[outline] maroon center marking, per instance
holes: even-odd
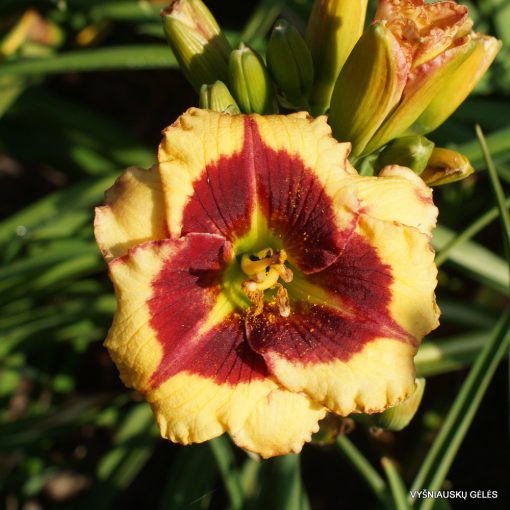
[[[253,349],[262,355],[271,370],[271,355],[276,354],[290,361],[298,361],[304,364],[327,362],[337,360],[348,361],[352,356],[378,337],[392,338],[417,346],[417,341],[395,322],[389,311],[393,279],[390,267],[381,261],[374,248],[358,234],[353,234],[342,252],[334,263],[322,271],[306,276],[307,280],[328,292],[331,297],[331,305],[337,303],[339,309],[321,305],[314,305],[303,302],[291,302],[291,315],[285,319],[267,305],[263,314],[256,317],[247,317],[245,327],[249,342]]]
[[[338,360],[346,362],[355,354],[359,352],[377,337],[388,336],[381,331],[381,325],[364,319],[358,315],[350,316],[344,315],[329,307],[322,305],[313,305],[302,302],[293,303],[291,313],[288,318],[281,317],[276,310],[267,307],[263,314],[253,317],[247,318],[245,322],[245,329],[251,347],[263,356],[271,372],[274,365],[273,355],[277,355],[292,363],[298,362],[303,365],[332,362]]]
[[[393,331],[393,335],[400,336],[407,335],[394,321],[391,317],[388,308],[392,298],[391,289],[393,278],[390,266],[382,262],[373,246],[366,240],[355,232],[336,261],[323,271],[307,276],[308,281],[324,289],[332,296],[332,301],[336,299],[350,311],[359,315],[359,320],[368,321],[379,324],[381,328],[386,327]]]
[[[266,218],[270,229],[281,239],[290,261],[305,273],[308,280],[329,292],[331,297],[347,307],[345,314],[326,306],[291,302],[291,316],[285,319],[267,305],[263,315],[246,318],[244,328],[249,339],[249,346],[244,336],[242,318],[234,313],[203,336],[197,334],[211,310],[220,288],[222,269],[207,270],[207,264],[198,264],[206,271],[198,274],[188,268],[204,257],[210,261],[218,251],[218,246],[202,247],[188,246],[178,258],[183,265],[176,264],[176,257],[171,258],[153,282],[154,294],[149,303],[152,318],[151,323],[163,348],[163,358],[152,378],[152,385],[157,386],[173,375],[185,371],[233,385],[268,376],[261,354],[270,364],[272,353],[277,353],[291,361],[311,363],[348,359],[370,342],[381,336],[399,339],[406,342],[415,342],[391,317],[388,308],[391,299],[392,269],[381,262],[373,246],[354,232],[359,214],[353,214],[352,227],[341,231],[336,226],[333,204],[313,172],[305,167],[299,156],[273,150],[264,143],[253,118],[245,117],[245,139],[242,151],[208,165],[199,179],[193,183],[194,192],[185,209],[183,217],[183,235],[193,232],[219,234],[230,241],[247,233],[250,227],[250,217],[257,202]]]
[[[162,241],[175,245],[177,250],[165,261],[162,269],[152,282],[153,295],[147,304],[151,315],[150,325],[155,330],[157,338],[163,349],[163,355],[160,363],[151,378],[151,387],[156,388],[175,374],[185,371],[210,378],[219,383],[235,384],[265,377],[268,373],[261,357],[250,349],[244,339],[242,322],[238,315],[233,314],[205,334],[199,335],[200,328],[205,322],[216,301],[220,289],[228,246],[225,240],[219,236],[206,234],[191,234],[185,238]]]
[[[334,262],[356,226],[356,218],[354,214],[351,228],[341,231],[336,227],[334,207],[331,200],[311,169],[306,168],[299,156],[283,151],[275,151],[265,144],[253,118],[246,116],[243,148],[240,152],[228,157],[223,157],[207,166],[199,179],[193,183],[194,193],[185,208],[183,216],[183,234],[191,232],[206,232],[220,234],[231,241],[244,235],[249,231],[251,214],[258,203],[274,235],[280,237],[292,263],[305,272],[319,271]]]

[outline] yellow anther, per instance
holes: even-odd
[[[286,283],[292,282],[293,276],[293,272],[285,266],[287,255],[284,250],[279,250],[275,252],[269,247],[254,254],[244,254],[241,258],[241,269],[249,278],[242,283],[242,290],[250,300],[253,306],[250,313],[254,315],[260,314],[263,310],[264,296],[264,290],[276,289],[275,301],[281,316],[286,317],[290,316],[290,308],[287,290],[277,281],[281,278]]]
[[[286,283],[290,283],[293,279],[293,274],[292,270],[291,270],[283,264],[278,264],[276,265],[270,266],[275,269],[278,273],[281,279]]]
[[[256,275],[257,279],[256,281],[252,279],[245,281],[243,285],[248,291],[252,292],[256,290],[261,290],[263,291],[274,287],[279,279],[279,274],[275,269],[271,268],[266,273],[260,273]]]
[[[268,250],[264,250],[254,255],[244,254],[241,259],[241,268],[244,273],[250,276],[263,272],[272,264],[272,258],[273,252],[269,248]],[[266,254],[269,253],[268,257],[259,257],[259,254]]]

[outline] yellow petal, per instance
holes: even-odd
[[[285,116],[278,115],[272,116],[254,116],[263,144],[276,152],[284,152],[292,156],[297,156],[303,163],[305,168],[310,169],[323,187],[327,196],[334,197],[345,178],[358,174],[347,160],[350,150],[350,143],[340,143],[332,137],[331,128],[327,122],[327,117],[321,116],[314,119],[305,112],[301,112]]]
[[[360,203],[360,208],[366,215],[389,222],[395,221],[416,228],[427,235],[431,235],[432,230],[435,226],[438,212],[432,201],[432,191],[419,176],[407,168],[394,165],[383,167],[378,177],[355,177],[349,185],[353,187]]]
[[[309,442],[313,433],[319,430],[318,421],[326,416],[326,409],[310,400],[307,396],[297,393],[293,393],[281,388],[276,388],[260,400],[253,409],[242,428],[232,436],[235,443],[242,448],[259,454],[265,458],[292,453],[299,453],[305,442]]]
[[[435,302],[434,292],[437,282],[437,270],[434,263],[434,252],[430,245],[430,237],[414,228],[382,221],[364,215],[360,220],[360,230],[376,249],[381,261],[391,267],[393,282],[391,286],[392,299],[389,307],[391,315],[398,324],[415,338],[420,339],[438,326],[439,311]]]
[[[231,305],[204,282],[195,284],[196,277],[189,273],[190,246],[194,253],[208,239],[216,243],[217,252],[221,253],[221,238],[207,234],[172,240],[145,243],[130,250],[127,256],[110,261],[110,271],[118,302],[118,308],[105,345],[118,368],[123,382],[141,392],[152,406],[163,436],[184,444],[208,440],[226,431],[234,432],[240,429],[257,402],[277,386],[265,376],[263,363],[258,361],[243,340],[242,321],[232,314]],[[210,267],[195,260],[192,266],[198,274],[211,271]],[[209,260],[214,262],[217,258],[213,253]],[[174,280],[178,288],[172,289]]]
[[[214,112],[192,108],[184,114],[173,124],[164,130],[164,137],[159,148],[158,158],[160,163],[160,172],[167,205],[166,216],[169,230],[171,235],[177,237],[181,235],[183,212],[185,205],[194,192],[193,183],[202,176],[208,166],[216,162],[221,158],[226,158],[241,151],[244,140],[244,123],[243,116],[224,115]]]
[[[294,361],[290,362],[279,354],[273,354],[265,358],[280,383],[293,392],[304,392],[314,401],[319,402],[333,412],[342,416],[346,416],[354,412],[371,413],[381,412],[387,408],[397,404],[412,394],[414,388],[415,372],[413,358],[416,352],[416,347],[397,340],[386,338],[376,338],[347,361],[335,360],[319,363],[301,363]]]
[[[168,236],[164,211],[163,195],[157,165],[149,170],[132,167],[126,170],[106,193],[106,205],[96,208],[95,213],[94,231],[97,242],[104,256],[107,261],[126,254],[129,248],[146,241],[162,239]]]
[[[276,384],[268,379],[240,384],[234,386],[217,384],[209,379],[186,373],[180,373],[169,380],[158,389],[145,395],[153,410],[162,436],[172,441],[187,444],[206,441],[227,432],[232,435],[243,428],[252,411],[258,407],[258,402],[276,388]],[[246,448],[264,455],[264,445],[253,443],[253,448]]]
[[[258,221],[255,206],[258,199],[256,185],[257,175],[267,173],[277,179],[278,171],[283,177],[277,181],[288,189],[288,183],[284,181],[288,163],[278,160],[278,154],[299,160],[300,165],[323,185],[326,196],[333,197],[346,177],[356,174],[348,162],[349,144],[341,144],[333,139],[325,117],[313,119],[305,113],[283,116],[240,115],[232,116],[204,110],[191,109],[165,131],[165,137],[160,147],[159,155],[161,175],[167,208],[167,219],[171,235],[176,237],[182,234],[184,214],[192,200],[196,211],[194,218],[199,213],[205,218],[198,223],[193,221],[192,231],[216,231],[229,238],[240,220],[245,220],[249,229],[251,220]],[[287,201],[304,202],[307,189],[299,189],[295,197],[287,195]],[[278,167],[272,170],[271,164]],[[259,228],[254,224],[252,230]]]
[[[291,302],[291,315],[284,320],[267,308],[263,314],[246,322],[248,339],[252,348],[263,356],[270,371],[284,387],[295,392],[304,392],[313,400],[342,415],[354,412],[374,413],[396,404],[411,395],[414,384],[413,357],[423,336],[438,325],[438,310],[435,303],[434,292],[437,271],[434,265],[434,254],[430,246],[430,235],[420,232],[417,228],[361,214],[356,231],[336,262],[320,272],[304,276],[296,275],[290,290]]]

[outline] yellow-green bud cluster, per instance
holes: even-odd
[[[327,114],[335,139],[352,144],[351,161],[358,161],[363,173],[373,173],[388,165],[408,166],[432,186],[460,180],[473,172],[468,160],[459,154],[436,148],[424,136],[444,122],[466,97],[483,75],[501,47],[500,40],[471,31],[472,23],[463,7],[452,2],[437,2],[437,9],[445,13],[455,12],[441,25],[436,19],[423,16],[425,4],[408,0],[387,5],[380,1],[373,21],[363,33],[368,0],[314,0],[304,37],[287,21],[279,19],[271,32],[265,57],[243,42],[233,49],[215,19],[202,0],[174,0],[161,13],[166,36],[184,73],[200,96],[200,107],[234,114],[249,113],[268,114],[302,109],[314,115]],[[426,25],[422,33],[434,34],[435,39],[406,37],[402,27],[413,28],[417,21]]]

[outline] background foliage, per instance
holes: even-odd
[[[416,418],[404,432],[373,434],[359,423],[351,434],[306,446],[302,454],[260,462],[233,448],[226,438],[185,448],[160,440],[149,408],[138,396],[124,389],[102,344],[116,303],[92,234],[93,208],[122,169],[130,165],[151,166],[162,129],[197,100],[165,43],[159,17],[161,2],[138,0],[0,0],[0,180],[0,402],[0,505],[8,510],[50,508],[272,509],[393,508],[431,508],[433,501],[408,501],[406,488],[498,490],[499,499],[473,502],[475,508],[508,508],[508,371],[499,361],[507,355],[509,334],[507,237],[509,196],[502,195],[510,179],[510,3],[506,0],[481,0],[469,3],[478,30],[497,35],[506,45],[483,82],[451,119],[430,137],[440,145],[452,146],[469,157],[478,171],[470,179],[435,190],[441,224],[434,238],[440,270],[438,293],[443,325],[424,344],[417,357],[418,373],[429,376],[424,401]],[[302,30],[311,4],[310,0],[211,1],[207,2],[233,43],[241,39],[260,49],[274,21],[282,15]],[[47,41],[26,40],[12,51],[4,44],[11,28],[27,9],[35,9],[51,26]],[[473,127],[479,122],[487,138],[486,156]],[[465,502],[439,502],[434,508],[462,508]]]

